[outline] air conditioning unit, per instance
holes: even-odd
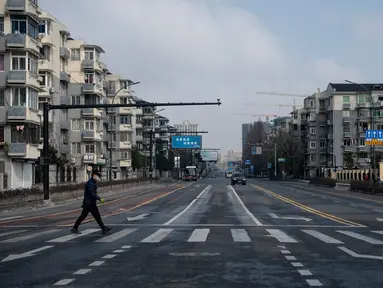
[[[52,87],[50,87],[49,90],[49,94],[54,94],[55,93],[55,89]]]

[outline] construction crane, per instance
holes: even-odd
[[[273,114],[254,114],[238,113],[233,113],[233,115],[240,116],[252,116],[253,118],[258,117],[259,117],[259,121],[261,121],[261,118],[264,117],[265,117],[266,121],[269,122],[270,117],[274,117],[275,118],[280,116]]]
[[[310,96],[307,94],[292,94],[286,93],[274,92],[270,92],[260,91],[255,93],[258,95],[266,95],[283,96],[292,97],[296,97],[305,98]],[[297,107],[295,103],[295,99],[293,99],[293,106],[292,104],[293,110],[296,110],[296,106]],[[278,104],[276,105],[281,106],[283,105],[278,105]]]

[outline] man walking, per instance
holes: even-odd
[[[71,232],[76,234],[80,234],[78,228],[83,221],[84,221],[90,212],[93,216],[102,230],[103,235],[112,229],[105,226],[101,218],[101,216],[97,206],[97,200],[104,204],[104,199],[97,195],[97,183],[101,176],[100,172],[97,170],[93,170],[91,174],[91,178],[86,182],[84,190],[84,198],[82,207],[83,209],[81,214],[75,223],[71,231]]]

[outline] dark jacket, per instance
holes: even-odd
[[[91,178],[86,182],[84,190],[84,194],[83,207],[84,205],[91,206],[96,206],[96,202],[101,199],[97,194],[97,185],[96,181],[92,178]]]

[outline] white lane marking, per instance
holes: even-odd
[[[72,274],[76,275],[84,275],[91,271],[93,269],[80,269]]]
[[[244,229],[229,229],[231,230],[231,234],[234,242],[251,242],[251,240],[246,230]]]
[[[65,286],[75,281],[75,279],[63,279],[61,280],[60,280],[53,284],[55,286]]]
[[[376,245],[382,245],[383,243],[383,241],[379,240],[366,236],[363,235],[355,232],[349,231],[343,231],[337,230],[337,232],[341,233],[348,236],[352,237],[359,240],[364,241],[371,244]]]
[[[120,253],[124,252],[124,250],[114,250],[113,253]]]
[[[291,262],[292,266],[297,267],[304,267],[304,265],[302,263],[298,262]]]
[[[372,210],[379,213],[383,213],[383,210],[382,210],[374,209],[376,210]]]
[[[112,254],[108,254],[104,256],[103,255],[102,259],[111,259],[117,256],[118,255]]]
[[[102,243],[107,243],[115,241],[128,235],[138,230],[136,229],[124,229],[122,230],[107,236],[95,241],[95,242]]]
[[[286,247],[284,246],[277,246],[277,247],[282,249],[286,249]]]
[[[212,186],[209,184],[197,197],[190,202],[188,206],[183,209],[183,210],[168,221],[165,223],[163,224],[165,225],[169,225],[174,222],[189,210],[199,198],[201,198],[202,195],[211,189]]]
[[[294,261],[297,260],[296,257],[288,255],[286,255],[285,258],[290,261]]]
[[[337,200],[333,200],[337,203],[339,203],[341,202]]]
[[[132,247],[130,246],[123,246],[120,248],[125,249],[130,249]]]
[[[22,241],[31,239],[36,237],[45,235],[54,233],[62,230],[60,229],[51,229],[53,230],[49,230],[36,233],[30,234],[23,236],[13,238],[1,241],[0,242],[1,243],[14,243]]]
[[[268,213],[268,214],[270,217],[275,219],[280,218],[274,213]]]
[[[1,218],[0,221],[3,221],[15,219],[23,218],[25,216],[13,216],[11,217]]]
[[[353,257],[357,258],[372,259],[379,260],[383,260],[383,256],[371,255],[359,254],[345,247],[339,247],[337,248],[343,251]]]
[[[281,253],[284,254],[290,254],[292,253],[288,250],[281,250]]]
[[[328,198],[322,196],[319,198],[326,199]]]
[[[91,263],[90,262],[89,266],[94,267],[100,266],[101,265],[105,263],[105,261],[95,261]]]
[[[29,231],[30,230],[13,230],[15,231],[3,232],[5,233],[0,233],[0,237],[7,236],[15,234],[17,234]]]
[[[358,207],[356,204],[350,204],[351,206]]]
[[[154,233],[150,235],[144,239],[139,242],[143,243],[158,243],[168,236],[169,234],[173,232],[174,229],[159,229]]]
[[[383,220],[383,218],[377,218],[376,217],[377,221],[382,222]]]
[[[2,260],[1,262],[6,262],[15,260],[27,257],[35,256],[36,253],[49,249],[55,247],[53,246],[45,246],[25,252],[21,254],[11,254]]]
[[[261,226],[262,226],[262,224],[248,209],[245,205],[241,198],[239,196],[236,192],[234,188],[230,185],[227,187],[230,187],[231,190],[234,194],[240,204],[244,210],[253,221],[256,225]]]
[[[318,280],[316,279],[307,279],[306,282],[307,282],[309,286],[314,287],[320,287],[324,285]]]
[[[208,235],[210,231],[210,229],[206,228],[202,228],[204,229],[195,229],[189,238],[187,242],[206,242]]]
[[[322,233],[315,230],[300,230],[303,231],[305,233],[310,235],[319,240],[328,244],[342,244],[344,243],[336,239]]]
[[[298,241],[293,238],[289,236],[285,233],[282,231],[278,229],[266,229],[267,232],[271,234],[266,236],[268,236],[273,237],[279,241],[279,242],[284,243],[298,243]]]
[[[383,231],[370,231],[377,234],[383,235]]]
[[[301,276],[311,276],[313,275],[310,270],[300,269],[296,270],[299,272]]]
[[[46,242],[55,243],[63,243],[80,237],[85,236],[89,234],[93,233],[97,231],[100,231],[100,229],[88,229],[81,232],[83,233],[80,234],[71,234],[64,236],[49,240]]]

